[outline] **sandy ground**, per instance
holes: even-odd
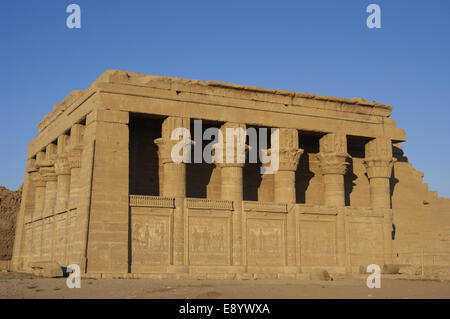
[[[231,280],[187,280],[183,281],[167,280],[123,279],[82,279],[80,289],[67,289],[65,278],[48,279],[44,278],[37,278],[30,275],[1,272],[0,277],[0,298],[30,299],[47,298],[144,298],[218,299],[226,299],[279,298],[286,299],[309,298],[439,298],[450,299],[450,282],[400,280],[382,279],[381,288],[368,289],[364,279],[354,279],[330,281],[254,280],[235,281]]]

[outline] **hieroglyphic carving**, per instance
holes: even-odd
[[[79,231],[78,226],[78,211],[75,209],[68,212],[67,231],[68,232],[67,239],[67,263],[69,264],[75,262],[77,255],[81,253],[80,240],[80,237],[77,243],[77,232]]]
[[[190,264],[197,265],[226,265],[230,263],[230,253],[229,249],[230,245],[230,217],[209,217],[191,216],[189,219],[189,256]]]
[[[42,244],[41,259],[47,261],[51,259],[52,250],[53,238],[53,227],[54,217],[48,217],[43,220],[42,240]]]
[[[330,133],[323,136],[320,140],[320,152],[318,158],[320,162],[320,166],[323,174],[335,174],[344,175],[346,172],[348,164],[347,159],[351,157],[347,152],[347,139],[345,134],[337,133]]]
[[[249,265],[285,265],[285,254],[284,250],[285,246],[285,219],[273,219],[249,218],[247,224],[247,241],[248,261]]]
[[[133,265],[165,265],[169,263],[170,249],[171,223],[171,215],[144,214],[134,213],[132,215],[132,255]]]
[[[40,258],[41,254],[41,243],[43,223],[42,220],[40,220],[33,223],[33,236],[32,234],[33,239],[32,244],[33,260],[37,260]]]
[[[25,232],[24,236],[25,242],[24,260],[24,264],[27,268],[29,262],[32,260],[32,244],[33,236],[32,238],[33,232],[33,224],[31,223],[27,223],[29,224],[25,224],[24,229],[25,227]]]
[[[383,262],[383,230],[381,222],[376,222],[373,217],[366,221],[353,221],[348,223],[349,227],[349,243],[351,263],[353,265],[360,265],[376,263],[381,265]]]
[[[66,226],[67,218],[67,213],[64,213],[56,216],[56,221],[55,248],[54,257],[55,261],[62,265],[66,265],[66,256],[67,234],[67,224]]]
[[[392,146],[392,141],[388,138],[378,137],[367,142],[365,146],[365,157],[368,158],[384,158],[391,159],[393,155]]]
[[[301,263],[303,265],[336,265],[336,225],[334,221],[312,220],[302,220],[299,224],[300,243]]]
[[[135,207],[133,206],[139,207],[137,206],[144,207],[159,207],[174,208],[175,206],[175,202],[174,198],[156,196],[134,195],[130,195],[129,197],[130,202],[130,206]]]
[[[345,134],[337,133],[331,133],[324,135],[320,140],[320,152],[323,153],[331,153],[346,154],[347,152],[347,139]]]

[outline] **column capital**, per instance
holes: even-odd
[[[294,148],[281,148],[283,149],[279,149],[279,171],[296,171],[299,161],[300,158],[304,151],[302,149]],[[270,152],[272,151],[271,149]]]
[[[36,159],[35,163],[38,168],[45,167],[52,167],[54,164],[56,156],[57,150],[57,146],[54,144],[48,144],[44,153],[44,151],[37,152]]]
[[[245,143],[246,137],[246,125],[241,123],[227,122],[220,127],[220,130],[223,138],[222,159],[223,164],[229,164],[222,167],[241,167],[240,164],[244,164],[249,148]],[[233,135],[230,137],[228,134],[227,130],[234,130]],[[232,151],[233,157],[231,163],[228,158]],[[232,136],[234,142],[230,145],[229,141]]]
[[[70,175],[70,165],[67,153],[61,153],[63,154],[58,154],[58,155],[55,161],[55,171],[56,175]]]
[[[324,153],[318,153],[319,164],[323,175],[333,174],[338,175],[345,175],[347,168],[350,163],[346,160],[351,157],[346,153]]]
[[[161,137],[154,140],[154,142],[158,148],[158,156],[160,159],[162,164],[171,163],[175,163],[172,159],[171,153],[173,148],[180,140],[171,140],[172,132],[176,129],[182,128],[190,130],[190,119],[181,117],[172,117],[170,116],[163,121],[161,129]]]
[[[28,159],[26,165],[26,172],[29,173],[37,172],[38,170],[37,166],[36,165],[36,160],[34,159]]]
[[[56,154],[57,148],[55,144],[49,144],[46,148],[46,152],[39,152],[37,155],[36,165],[39,167],[39,172],[45,182],[56,181],[56,176],[54,164],[55,164]]]
[[[36,187],[45,187],[46,185],[46,184],[42,177],[40,173],[37,170],[30,173],[31,179],[33,181],[33,185]]]
[[[190,118],[176,117],[169,116],[169,117],[164,120],[162,124],[161,132],[163,140],[164,139],[168,139],[170,140],[172,132],[176,129],[179,128],[184,128],[188,130],[190,130]]]
[[[158,138],[154,140],[154,142],[158,148],[158,156],[160,159],[162,164],[170,163],[174,163],[174,162],[171,155],[172,149],[179,141],[176,141],[165,138]]]
[[[367,173],[369,179],[376,178],[390,178],[391,176],[393,164],[395,163],[396,159],[391,157],[381,157],[377,157],[367,158],[363,160],[363,165],[365,166]]]
[[[329,133],[320,138],[320,152],[318,156],[319,161],[323,176],[329,174],[339,175],[343,175],[346,173],[347,167],[349,164],[346,160],[352,157],[347,153],[347,139],[345,134],[341,133]]]
[[[39,172],[42,178],[45,182],[52,182],[57,180],[57,176],[56,174],[55,167],[53,166],[48,166],[46,167],[40,167]]]
[[[67,154],[70,168],[80,168],[81,166],[81,156],[83,148],[83,145],[79,144],[75,145],[71,145],[68,149],[68,153]]]
[[[77,146],[78,145],[82,145],[84,135],[85,127],[84,125],[80,124],[74,124],[71,128],[70,133],[69,148],[72,148]]]

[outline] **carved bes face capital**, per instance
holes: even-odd
[[[338,152],[334,153],[319,153],[318,157],[321,170],[323,175],[335,174],[336,175],[345,175],[347,168],[350,163],[347,160],[351,158],[349,154],[342,152]]]

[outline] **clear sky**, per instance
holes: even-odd
[[[373,0],[248,1],[221,0],[146,1],[84,0],[2,0],[0,4],[0,151],[0,184],[15,190],[23,182],[27,143],[37,135],[37,123],[59,102],[74,89],[85,89],[107,69],[119,69],[143,73],[203,80],[213,80],[351,98],[360,97],[392,105],[396,125],[406,130],[408,141],[402,145],[414,168],[425,173],[424,181],[442,196],[450,197],[450,125],[450,0],[399,0],[391,1]],[[66,8],[71,2],[81,6],[81,29],[69,29],[66,25]],[[366,25],[366,8],[373,2],[381,7],[381,29],[369,29]]]

